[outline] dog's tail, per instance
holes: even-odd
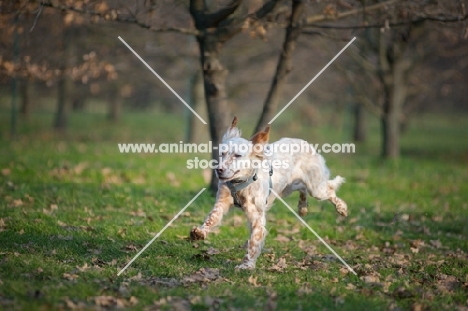
[[[344,178],[340,176],[336,176],[333,180],[329,180],[328,183],[329,187],[330,187],[335,191],[337,191],[342,184],[345,183],[345,178]]]

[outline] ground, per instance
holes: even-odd
[[[155,114],[127,115],[117,126],[100,121],[104,116],[76,114],[67,133],[59,135],[41,129],[51,123],[51,115],[34,116],[27,126],[20,125],[18,137],[12,142],[7,136],[8,115],[3,114],[0,158],[0,309],[11,310],[68,309],[111,309],[123,307],[145,310],[213,310],[218,309],[241,310],[333,310],[430,309],[467,310],[468,284],[468,169],[467,116],[418,116],[403,136],[401,160],[383,162],[378,155],[378,126],[371,125],[369,142],[356,146],[356,155],[325,155],[332,172],[348,178],[338,193],[349,205],[349,218],[339,217],[330,203],[311,200],[305,221],[351,265],[358,275],[354,277],[278,200],[268,216],[266,245],[254,271],[234,271],[244,254],[243,246],[248,236],[245,219],[239,210],[233,209],[225,218],[223,225],[205,241],[193,243],[186,239],[191,228],[202,223],[215,200],[207,190],[121,275],[116,275],[176,213],[206,184],[201,170],[188,170],[184,162],[195,155],[118,154],[117,142],[176,142],[182,138],[183,128],[176,116]],[[272,126],[272,135],[278,139],[283,132],[315,142],[349,142],[348,133],[325,125],[318,128],[293,125],[286,119]],[[296,193],[286,200],[293,208],[298,204]]]

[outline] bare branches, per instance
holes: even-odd
[[[107,20],[132,24],[134,24],[142,28],[147,29],[151,31],[158,32],[172,32],[196,36],[201,33],[195,29],[179,27],[155,27],[149,24],[142,22],[134,17],[126,17],[120,14],[115,10],[111,10],[104,12],[100,12],[93,10],[60,4],[49,0],[45,1],[40,1],[34,0],[30,2],[39,2],[39,4],[48,7],[60,10],[64,10],[81,14],[100,18],[104,20]]]
[[[303,15],[304,9],[304,3],[300,0],[292,0],[292,12],[284,41],[282,52],[278,61],[276,72],[271,85],[266,99],[264,103],[262,113],[257,123],[254,133],[258,132],[262,128],[267,125],[267,122],[273,118],[277,108],[281,92],[286,80],[287,75],[292,71],[292,58],[296,43],[302,31],[302,27],[297,23]]]
[[[345,12],[337,13],[336,15],[320,14],[308,17],[304,20],[300,22],[305,24],[303,26],[310,26],[323,21],[330,20],[335,20],[359,14],[359,13],[368,12],[374,11],[396,3],[402,0],[390,0],[388,1],[369,6],[367,6],[357,9],[350,10]]]
[[[206,23],[207,27],[216,27],[223,20],[236,11],[236,10],[242,2],[242,0],[232,0],[231,2],[217,11],[218,12],[209,13],[205,15]]]
[[[241,17],[243,18],[233,17],[225,21],[227,22],[218,29],[218,34],[221,42],[225,42],[235,35],[242,31],[243,27],[244,29],[247,24],[247,28],[250,24],[254,24],[258,21],[262,19],[267,15],[275,10],[280,4],[280,0],[269,0],[252,15]]]
[[[395,22],[387,22],[374,24],[364,25],[329,25],[325,24],[311,25],[306,25],[306,27],[326,29],[340,29],[344,30],[349,29],[359,29],[382,28],[388,27],[392,28],[401,26],[405,26],[417,24],[421,23],[425,21],[447,23],[453,23],[460,22],[468,20],[468,14],[463,15],[452,15],[454,16],[442,15],[433,16],[425,15],[421,15],[416,18],[408,20]]]
[[[44,6],[42,3],[41,3],[35,18],[32,26],[29,31],[31,33],[35,27],[40,16],[43,10]]]

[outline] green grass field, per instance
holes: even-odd
[[[348,202],[350,216],[340,219],[330,203],[311,200],[306,222],[331,245],[359,275],[354,277],[278,200],[268,215],[266,244],[255,271],[236,272],[234,268],[244,256],[243,246],[248,236],[245,218],[240,210],[234,209],[225,217],[223,225],[205,241],[192,243],[186,239],[191,228],[202,223],[215,200],[207,190],[121,275],[116,275],[160,229],[206,185],[201,170],[187,170],[185,162],[196,155],[119,154],[116,142],[176,142],[183,138],[183,124],[176,116],[155,114],[129,114],[117,125],[107,124],[100,115],[77,114],[72,117],[70,131],[59,135],[46,130],[53,119],[50,115],[36,115],[25,125],[20,121],[17,140],[8,140],[8,114],[1,116],[0,170],[0,309],[11,310],[99,309],[131,308],[138,310],[383,310],[466,310],[468,303],[468,138],[467,116],[426,116],[415,119],[402,141],[402,159],[386,163],[378,157],[379,138],[376,123],[371,123],[369,142],[356,148],[356,155],[326,155],[331,172],[348,178],[338,195]],[[282,136],[297,136],[316,143],[348,141],[349,135],[345,129],[337,130],[323,124],[318,128],[290,126],[293,116],[286,116],[272,127],[273,140]],[[297,205],[297,193],[286,200],[293,208]],[[251,123],[241,119],[240,127]]]

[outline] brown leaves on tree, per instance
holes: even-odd
[[[92,51],[82,56],[82,62],[74,66],[64,70],[55,68],[46,63],[35,63],[32,61],[30,56],[24,56],[17,63],[0,57],[0,72],[12,77],[19,77],[38,80],[46,82],[48,86],[51,86],[64,76],[69,77],[76,81],[86,84],[97,79],[104,78],[109,81],[117,79],[118,75],[113,64],[103,61],[98,60],[96,52]]]

